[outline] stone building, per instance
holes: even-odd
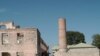
[[[67,54],[67,56],[100,56],[99,49],[96,47],[95,46],[83,43],[78,43],[80,44],[72,45],[68,45],[67,48],[68,51],[66,52]],[[57,45],[53,47],[52,50],[53,56],[59,49],[58,45]]]
[[[65,18],[59,18],[59,22],[58,20],[59,26],[59,31],[58,29],[59,33],[58,35],[59,35],[58,39],[59,37],[59,44],[57,48],[54,47],[53,50],[53,55],[56,56],[100,56],[99,49],[97,47],[83,43],[78,43],[80,44],[70,46],[66,44],[68,43],[66,43],[67,41],[66,28],[66,22]]]
[[[11,22],[1,22],[0,25],[0,27],[5,26],[6,28],[4,29],[0,29],[0,56],[48,56],[48,47],[44,41],[42,40],[41,35],[38,29],[36,28],[21,28],[17,26],[16,26]]]

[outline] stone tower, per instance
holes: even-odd
[[[67,56],[67,45],[66,41],[67,43],[66,34],[66,22],[65,18],[59,18],[58,25],[59,23],[59,51],[58,51],[53,55],[58,56]]]
[[[58,24],[59,22],[59,50],[62,51],[66,51],[67,44],[66,41],[66,23],[65,19],[61,18],[60,17]]]

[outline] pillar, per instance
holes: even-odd
[[[59,23],[59,51],[66,51],[67,45],[66,32],[66,22],[65,18],[59,18],[58,25]]]

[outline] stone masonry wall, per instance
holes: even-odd
[[[99,50],[96,48],[80,48],[76,49],[69,49],[68,53],[67,51],[67,56],[99,56]]]
[[[0,30],[0,56],[2,56],[2,52],[6,52],[10,53],[11,56],[16,56],[17,51],[18,52],[21,52],[23,56],[35,56],[37,52],[37,38],[36,34],[37,36],[36,30],[30,29],[23,29],[25,30],[19,29],[21,30],[17,29],[15,30]],[[6,44],[2,45],[2,33],[7,33],[8,34],[8,38],[7,41],[8,39],[8,44]],[[22,33],[24,35],[21,43],[17,43],[17,33]]]

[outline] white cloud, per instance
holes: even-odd
[[[7,11],[5,10],[7,9],[3,8],[1,10],[0,8],[0,13],[5,12]]]

